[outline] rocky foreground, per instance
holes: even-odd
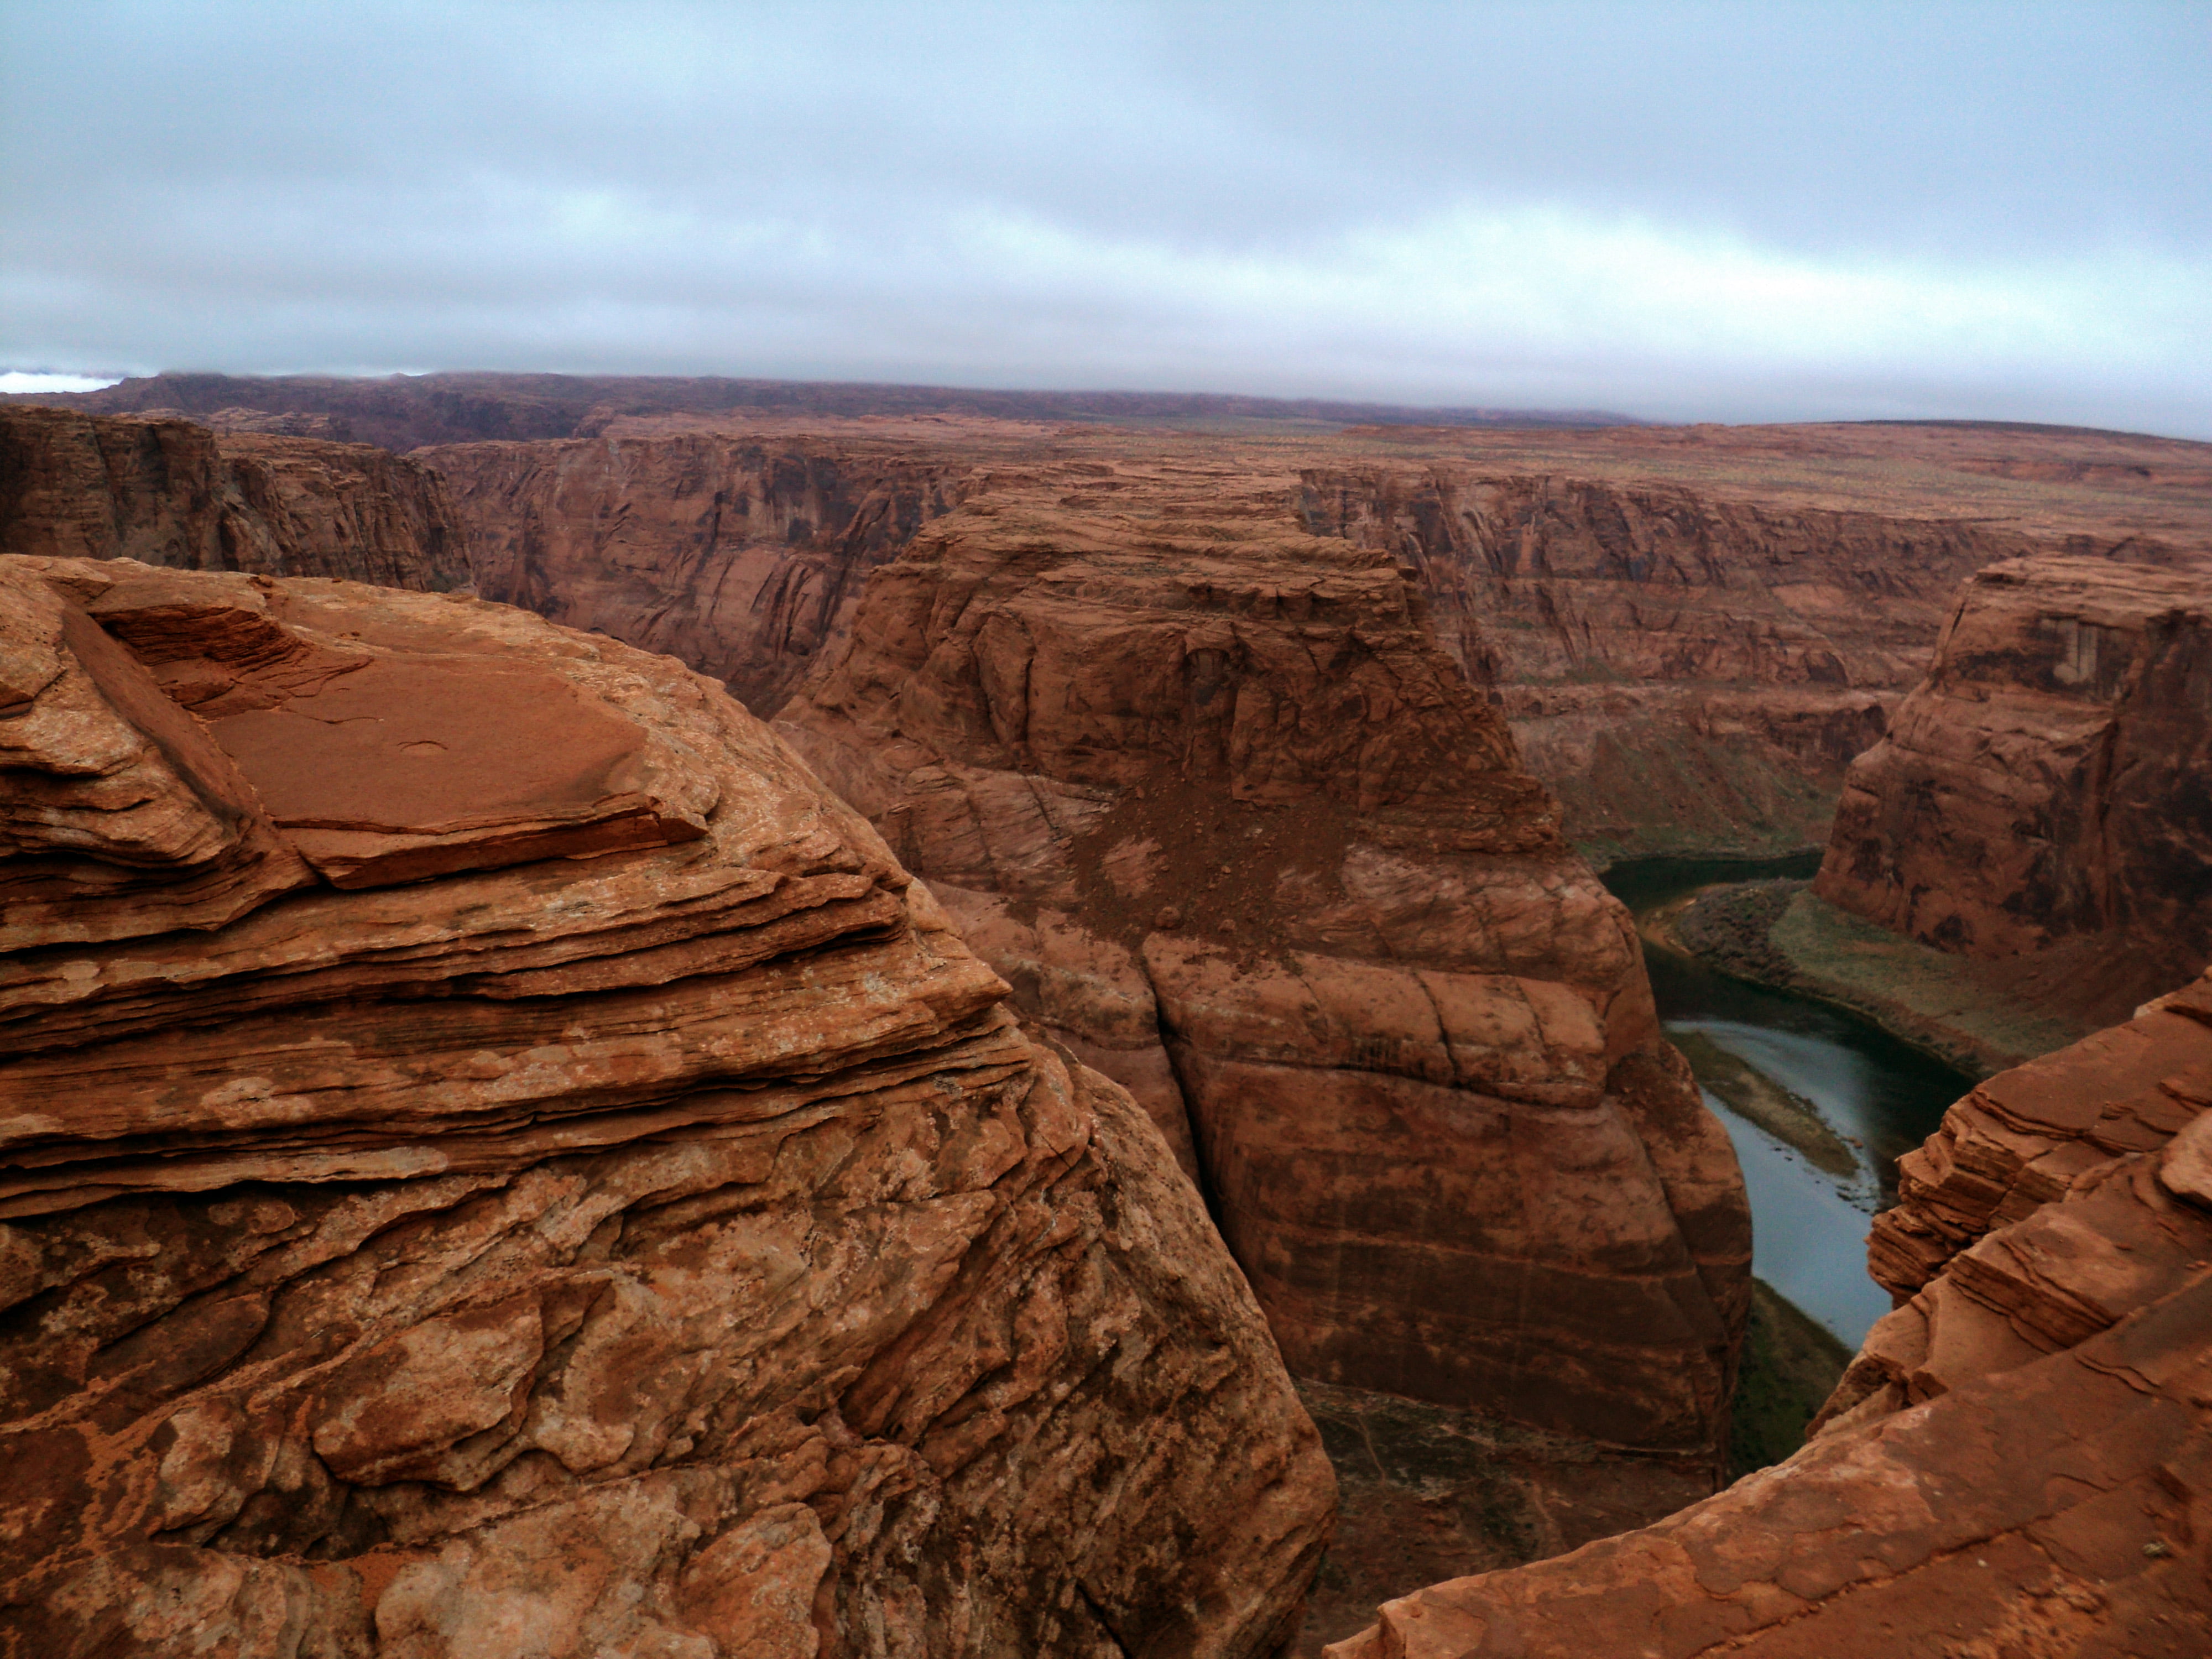
[[[2094,1040],[1990,1081],[1954,1109],[1926,1155],[1908,1161],[1905,1200],[1876,1228],[1875,1273],[1909,1300],[1875,1326],[1802,1452],[1662,1522],[1530,1566],[1455,1580],[1386,1604],[1375,1627],[1328,1650],[1336,1659],[1690,1659],[1691,1656],[2057,1655],[2194,1659],[2212,1644],[2212,975]]]
[[[316,581],[16,557],[0,568],[0,1451],[12,1474],[0,1539],[0,1652],[25,1656],[204,1652],[258,1656],[1267,1654],[1291,1630],[1334,1509],[1328,1468],[1256,1307],[1158,1131],[1121,1089],[1023,1030],[985,967],[872,831],[715,685],[669,661],[477,600]]]

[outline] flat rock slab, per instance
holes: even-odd
[[[443,662],[377,657],[274,708],[246,710],[211,722],[218,743],[234,757],[289,842],[335,886],[376,886],[550,857],[583,856],[696,839],[705,828],[652,790],[643,730],[551,673],[461,660]]]

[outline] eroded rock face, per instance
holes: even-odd
[[[1900,1300],[1929,1285],[1955,1257],[1990,1231],[2023,1220],[2122,1155],[2156,1148],[2212,1103],[2212,1055],[2196,1052],[2197,1027],[2212,1020],[2212,981],[2201,981],[2150,1004],[2136,1019],[1989,1079],[1949,1109],[1938,1131],[1899,1162],[1899,1204],[1876,1218],[1869,1240],[1869,1272]]]
[[[416,590],[450,591],[469,581],[462,534],[438,476],[418,465],[372,447],[249,432],[222,436],[179,417],[100,416],[30,406],[0,406],[0,553],[92,559],[122,557],[181,569],[337,577]]]
[[[123,784],[157,811],[127,850],[139,889],[81,900],[112,920],[0,957],[0,1445],[13,1477],[0,1539],[0,1653],[45,1656],[203,1651],[258,1656],[1263,1654],[1290,1631],[1334,1513],[1330,1477],[1256,1307],[1158,1133],[1121,1090],[1023,1031],[1005,991],[870,830],[715,686],[672,663],[472,599],[94,562],[13,560],[0,593],[10,663],[0,733],[60,730],[121,759],[106,773],[66,771],[1,870],[55,854],[101,860],[78,823]],[[285,874],[179,919],[159,892],[238,857],[250,833]]]
[[[1433,640],[1419,591],[1383,554],[1301,531],[1270,480],[1129,465],[998,478],[872,577],[844,651],[818,665],[781,722],[826,781],[867,814],[1013,983],[1024,1010],[1140,1096],[1172,1139],[1187,1139],[1218,1223],[1251,1279],[1294,1373],[1493,1411],[1632,1446],[1708,1446],[1724,1410],[1747,1287],[1748,1220],[1733,1153],[1658,1031],[1628,918],[1560,838],[1553,802],[1516,763],[1511,735]]]
[[[1681,849],[1778,851],[1820,840],[1846,765],[1880,737],[1899,694],[1918,678],[1957,582],[1980,566],[2034,549],[2023,534],[1956,521],[1732,501],[1684,485],[1489,471],[1472,465],[1372,466],[1305,470],[1300,506],[1314,528],[1387,549],[1420,575],[1447,647],[1512,723],[1530,769],[1557,793],[1579,842],[1631,854]]]
[[[1801,1453],[1662,1522],[1531,1566],[1452,1581],[1384,1605],[1377,1626],[1328,1650],[1336,1659],[1472,1659],[1540,1653],[1596,1659],[1632,1652],[1672,1659],[1712,1652],[1875,1659],[1911,1647],[1962,1654],[2197,1656],[2212,1645],[2212,1532],[2203,1522],[2212,1481],[2212,977],[2126,1025],[1982,1087],[2040,1105],[2044,1121],[2107,1125],[2106,1140],[2033,1198],[2016,1180],[2002,1206],[1984,1210],[1970,1239],[1896,1311],[1876,1324]]]
[[[867,571],[896,554],[921,526],[976,487],[975,468],[945,458],[893,454],[880,444],[760,440],[701,432],[546,443],[470,444],[416,452],[447,483],[470,535],[477,592],[575,626],[671,654],[721,680],[757,714],[772,714],[827,641],[842,634]]]
[[[697,401],[705,383],[638,383],[575,421],[573,443],[468,445],[420,453],[449,471],[483,547],[485,591],[563,620],[665,650],[727,680],[757,713],[769,714],[819,653],[838,648],[861,577],[936,513],[974,490],[1051,483],[1073,501],[1131,462],[1189,485],[1175,513],[1204,518],[1213,479],[1278,492],[1307,530],[1388,550],[1420,577],[1444,644],[1514,726],[1524,763],[1559,799],[1568,836],[1594,858],[1801,853],[1825,842],[1845,769],[1923,673],[1959,582],[1989,562],[2044,550],[2155,564],[2184,562],[2212,545],[2201,444],[2054,429],[1893,425],[1493,431],[1382,427],[1238,436],[979,418],[983,410],[1049,416],[1049,406],[844,387],[826,400],[769,398],[728,381],[723,404]],[[1133,400],[1132,420],[1175,413]]]
[[[2049,556],[1993,566],[1966,586],[1925,682],[1902,705],[1887,738],[1854,764],[1814,891],[1831,902],[1926,944],[1981,960],[2067,951],[2069,973],[2051,996],[2132,1004],[2193,976],[2212,959],[2212,563],[2160,568]]]

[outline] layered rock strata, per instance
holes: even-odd
[[[646,438],[610,437],[553,444],[473,444],[416,452],[447,483],[471,539],[471,561],[480,594],[532,609],[553,620],[671,654],[718,678],[758,714],[773,714],[825,643],[842,635],[867,571],[896,554],[921,526],[976,487],[975,467],[944,458],[885,453],[882,446],[769,440],[696,432]]]
[[[1300,507],[1315,529],[1385,549],[1419,574],[1449,649],[1512,722],[1530,768],[1558,793],[1578,842],[1612,853],[1772,851],[1818,843],[1850,761],[1880,737],[1899,694],[1918,679],[1956,584],[1979,566],[2034,549],[2021,533],[1952,520],[1731,501],[1682,484],[1492,472],[1466,465],[1310,467],[1301,476]]]
[[[113,417],[27,406],[0,406],[0,553],[97,559],[124,557],[182,569],[338,577],[410,589],[449,591],[469,581],[465,540],[441,479],[425,467],[374,447],[249,432],[222,436],[180,417]]]
[[[2136,1019],[1985,1081],[1948,1109],[1936,1133],[1899,1164],[1899,1203],[1876,1218],[1869,1239],[1869,1272],[1900,1301],[1922,1291],[1960,1254],[1991,1230],[2023,1220],[2119,1157],[2157,1147],[2212,1104],[2212,1053],[2196,1054],[2191,1045],[2197,1024],[2212,1022],[2212,978],[2148,1004]]]
[[[622,639],[668,649],[729,681],[757,712],[769,713],[817,653],[837,647],[860,576],[934,512],[977,489],[1051,487],[1077,501],[1131,464],[1192,485],[1175,512],[1204,517],[1209,477],[1280,492],[1310,530],[1388,550],[1421,577],[1446,646],[1508,715],[1528,767],[1560,799],[1570,838],[1601,860],[1660,853],[1763,855],[1822,845],[1847,765],[1885,730],[1889,712],[1922,675],[1959,581],[1993,561],[2057,549],[2099,558],[2173,564],[2212,544],[2204,445],[2057,429],[1850,427],[1486,431],[1372,426],[1337,434],[1130,431],[943,415],[656,414],[643,386],[577,421],[574,444],[467,445],[423,453],[448,472],[483,546],[485,591]],[[672,410],[694,389],[670,382],[659,408]]]
[[[1005,992],[868,827],[715,686],[672,663],[473,599],[88,561],[10,560],[4,573],[6,874],[61,860],[0,963],[0,1449],[14,1475],[0,1538],[0,1654],[390,1655],[1264,1655],[1291,1632],[1334,1510],[1330,1476],[1257,1309],[1155,1129],[1119,1088],[1024,1033]]]
[[[1853,765],[1814,891],[1833,905],[1937,948],[1979,961],[2049,956],[2051,971],[2023,989],[2059,1008],[2096,1008],[2110,1016],[2200,971],[2212,957],[2212,562],[2157,568],[2054,556],[2007,562],[1982,572],[1967,585],[1943,631],[1929,677],[1903,704],[1886,739]]]
[[[1517,764],[1511,734],[1433,640],[1419,591],[1383,553],[1302,532],[1268,481],[1136,466],[993,482],[872,576],[843,652],[824,659],[783,714],[784,728],[830,785],[867,813],[1011,981],[1025,1012],[1137,1093],[1189,1154],[1296,1374],[1485,1410],[1626,1445],[1711,1448],[1724,1410],[1747,1291],[1748,1218],[1732,1152],[1658,1030],[1629,918],[1562,841],[1551,799]]]
[[[2134,1124],[2124,1150],[2081,1166],[2039,1206],[2022,1197],[1873,1330],[1802,1452],[1664,1522],[1532,1566],[1451,1581],[1383,1606],[1376,1626],[1328,1650],[1336,1659],[1476,1659],[1480,1656],[1744,1654],[1866,1659],[1905,1651],[2189,1659],[2212,1648],[2212,1114],[2203,1110],[2212,1068],[2212,977],[2162,1008],[1997,1084],[2070,1101],[2075,1121]],[[2130,1066],[2113,1069],[2112,1043],[2127,1044]]]

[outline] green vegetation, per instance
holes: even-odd
[[[1768,935],[1773,947],[1795,969],[1795,989],[1853,1008],[1972,1077],[1982,1077],[2081,1040],[2092,1028],[2033,1012],[2017,996],[1979,983],[1972,964],[1844,913],[1807,890],[1793,896]]]
[[[1802,1445],[1806,1427],[1836,1386],[1852,1356],[1842,1342],[1761,1279],[1753,1279],[1750,1315],[1735,1397],[1729,1449],[1729,1474],[1735,1479],[1787,1458]]]

